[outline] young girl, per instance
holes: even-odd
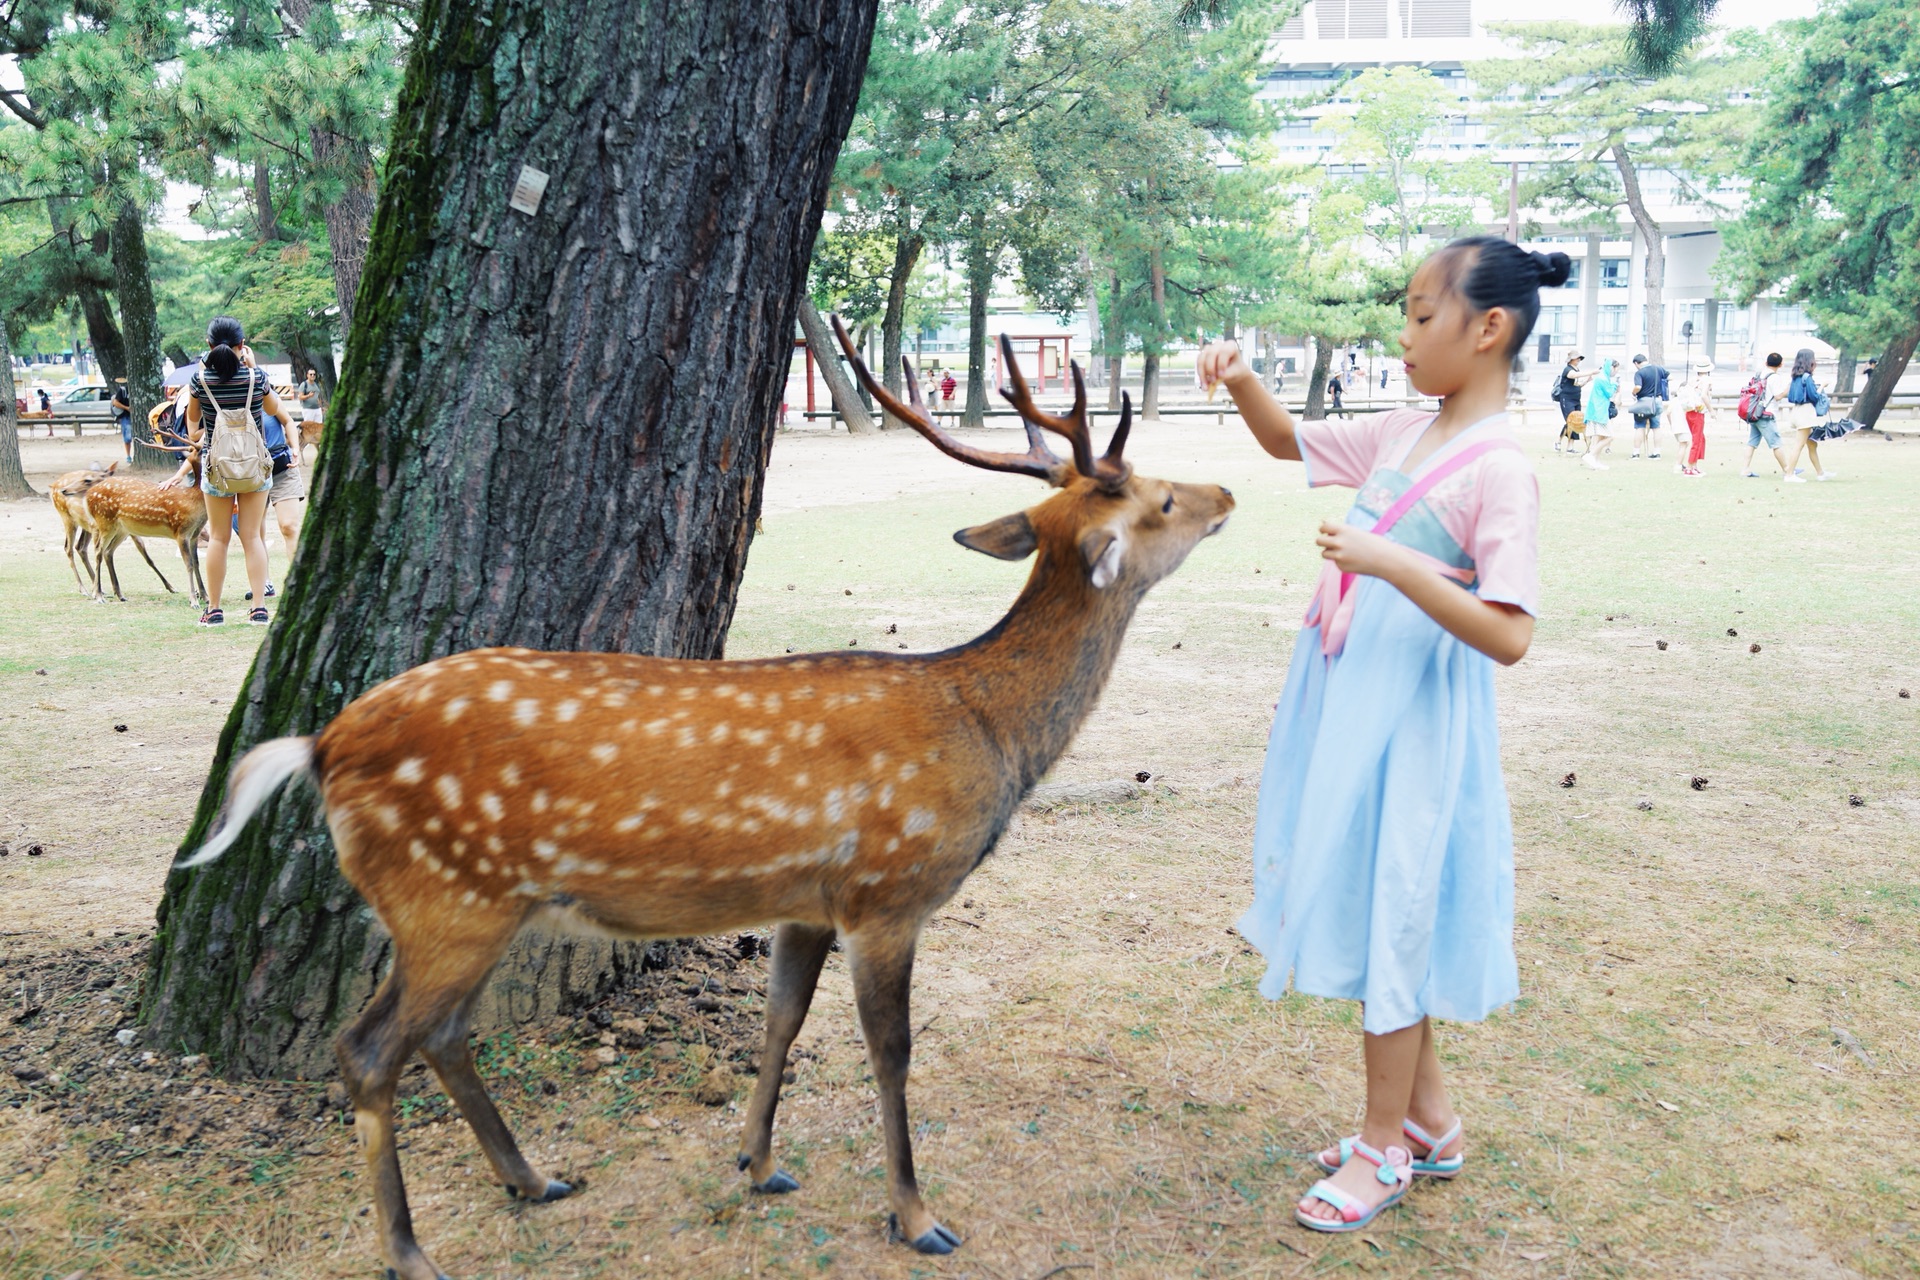
[[[1198,357],[1203,384],[1224,383],[1257,441],[1275,458],[1305,461],[1309,484],[1342,484],[1359,490],[1345,522],[1320,525],[1323,567],[1314,605],[1298,639],[1272,734],[1255,825],[1255,900],[1237,927],[1269,960],[1261,993],[1278,999],[1289,983],[1308,995],[1362,1000],[1367,1098],[1363,1130],[1316,1157],[1328,1176],[1295,1209],[1299,1222],[1318,1231],[1356,1231],[1403,1196],[1415,1175],[1451,1179],[1464,1167],[1464,1140],[1434,1049],[1428,1017],[1478,1021],[1517,996],[1512,838],[1495,725],[1493,663],[1514,664],[1530,647],[1537,604],[1537,481],[1507,427],[1510,367],[1539,314],[1538,288],[1566,280],[1568,256],[1531,254],[1500,238],[1474,237],[1446,245],[1423,264],[1410,284],[1403,342],[1407,374],[1417,391],[1443,399],[1438,414],[1404,408],[1339,424],[1297,421],[1264,391],[1232,342],[1211,344]]]
[[[1711,406],[1713,363],[1702,359],[1694,365],[1692,378],[1679,397],[1689,438],[1685,459],[1677,468],[1683,476],[1697,478],[1703,475],[1700,465],[1705,453],[1705,432],[1706,418]]]

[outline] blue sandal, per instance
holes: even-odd
[[[1364,1229],[1384,1210],[1397,1204],[1404,1197],[1413,1177],[1411,1153],[1405,1148],[1391,1145],[1383,1154],[1358,1138],[1343,1140],[1343,1149],[1376,1165],[1376,1177],[1379,1183],[1395,1188],[1383,1201],[1369,1208],[1325,1179],[1313,1185],[1295,1211],[1296,1221],[1309,1229],[1325,1233],[1347,1233]],[[1308,1215],[1303,1209],[1307,1203],[1316,1199],[1333,1206],[1340,1215],[1337,1220],[1326,1220]]]
[[[1462,1122],[1457,1115],[1454,1124],[1436,1140],[1411,1119],[1403,1120],[1403,1131],[1408,1138],[1426,1150],[1426,1158],[1414,1158],[1411,1165],[1414,1176],[1445,1180],[1457,1177],[1464,1167],[1464,1153],[1457,1153],[1451,1157],[1439,1158],[1434,1154],[1452,1144],[1462,1133]],[[1332,1174],[1352,1157],[1353,1147],[1359,1140],[1356,1136],[1343,1139],[1335,1146],[1317,1153],[1312,1162],[1324,1172]]]

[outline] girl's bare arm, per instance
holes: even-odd
[[[1506,666],[1518,662],[1530,648],[1535,624],[1533,617],[1516,606],[1478,598],[1398,544],[1386,538],[1348,525],[1325,521],[1316,540],[1325,557],[1343,571],[1378,577],[1394,586],[1456,638]]]
[[[1263,449],[1271,455],[1282,460],[1301,461],[1292,415],[1267,390],[1243,357],[1236,342],[1224,341],[1210,344],[1198,354],[1196,364],[1203,389],[1224,384],[1249,429]]]

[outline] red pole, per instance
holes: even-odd
[[[814,376],[815,369],[814,358],[810,346],[802,342],[805,353],[806,375],[806,413],[811,416],[816,410]]]

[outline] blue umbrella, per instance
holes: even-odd
[[[200,362],[192,362],[175,370],[166,376],[163,382],[163,388],[173,388],[188,385],[200,372],[201,366]]]

